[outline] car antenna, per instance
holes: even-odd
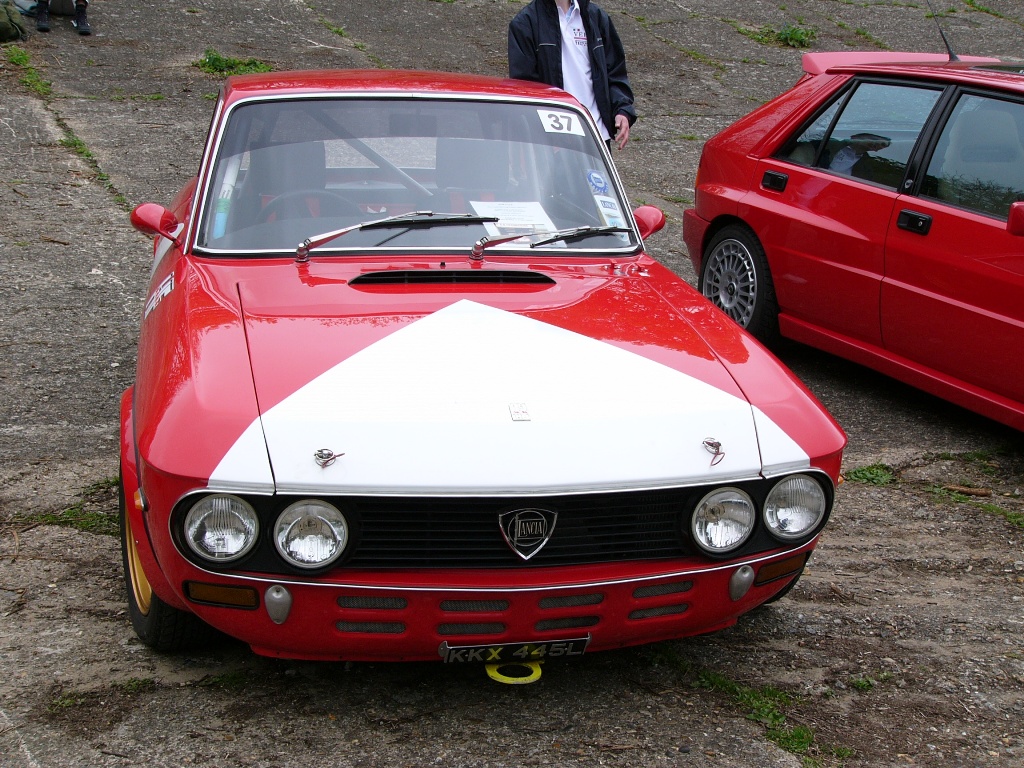
[[[926,0],[926,3],[932,16],[936,23],[939,33],[948,52],[950,62],[957,62],[961,60],[958,58],[945,34],[938,17],[933,8],[930,0]]]

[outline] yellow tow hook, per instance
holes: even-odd
[[[542,671],[540,662],[533,661],[521,662],[513,662],[490,664],[485,665],[488,676],[498,682],[509,685],[520,685],[533,683],[540,679]]]

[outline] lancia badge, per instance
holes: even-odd
[[[558,512],[542,509],[528,508],[509,511],[499,515],[499,524],[504,538],[513,551],[524,560],[529,560],[543,548],[550,538],[554,530]]]

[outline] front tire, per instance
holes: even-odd
[[[702,293],[736,322],[766,344],[774,344],[778,339],[778,306],[771,274],[764,250],[756,236],[746,225],[732,224],[725,227],[712,238],[704,252],[699,284]]]
[[[200,645],[212,638],[213,630],[192,614],[175,608],[162,601],[153,591],[150,583],[142,567],[127,511],[123,481],[119,480],[119,513],[121,545],[123,568],[126,585],[130,620],[134,630],[144,644],[155,650],[163,652],[177,652]]]

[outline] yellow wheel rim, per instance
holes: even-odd
[[[128,516],[126,511],[125,516],[125,530],[127,553],[128,574],[134,598],[140,612],[144,615],[149,615],[152,599],[152,588],[143,570]]]

